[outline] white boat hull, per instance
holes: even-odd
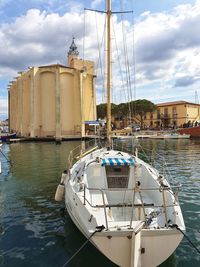
[[[179,134],[162,134],[158,135],[149,135],[148,138],[153,139],[189,139],[190,137],[190,135],[182,134],[183,135]]]
[[[124,267],[153,267],[157,266],[166,260],[175,250],[184,236],[178,231],[170,228],[162,229],[144,229],[140,228],[135,234],[134,230],[129,230],[107,231],[96,233],[90,240],[96,248],[110,260],[119,266]],[[65,198],[67,210],[73,222],[86,238],[89,238],[96,229],[96,225],[89,222],[90,215],[85,207],[70,187],[66,187]]]
[[[153,267],[157,266],[166,260],[175,250],[183,238],[183,234],[175,228],[173,228],[169,225],[178,225],[181,230],[185,232],[185,227],[180,207],[176,197],[173,193],[167,180],[148,164],[136,157],[130,156],[130,154],[113,150],[99,149],[87,154],[79,159],[69,171],[65,180],[65,202],[66,208],[73,222],[82,233],[100,252],[117,265],[123,267]],[[97,227],[105,226],[100,232],[97,232]]]
[[[128,237],[128,233],[125,233],[125,236],[115,236],[110,239],[106,236],[99,236],[97,235],[92,238],[92,240],[96,247],[107,257],[112,261],[118,265],[124,267],[153,267],[157,266],[163,262],[172,254],[179,244],[183,237],[181,233],[176,231],[171,230],[167,230],[160,232],[160,234],[158,230],[143,230],[135,236],[134,232],[130,240]],[[145,249],[144,253],[140,253],[142,248],[146,248]],[[136,244],[137,247],[136,250],[132,247]],[[171,231],[171,234],[168,233]]]

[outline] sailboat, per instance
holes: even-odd
[[[110,0],[107,0],[107,43],[107,97],[108,101],[107,106],[107,133],[108,145],[101,148],[97,146],[84,153],[82,151],[79,156],[73,150],[69,156],[70,162],[69,169],[64,171],[61,178],[61,182],[57,190],[56,199],[61,200],[64,191],[65,205],[67,210],[72,220],[77,227],[90,242],[103,254],[113,262],[119,266],[126,267],[152,267],[157,266],[166,260],[175,250],[183,238],[183,234],[178,230],[185,231],[184,221],[178,199],[179,185],[172,188],[166,178],[153,167],[135,155],[112,148],[111,141],[110,76],[110,29],[111,7]]]

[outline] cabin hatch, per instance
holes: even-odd
[[[106,170],[106,172],[108,188],[128,188],[129,176],[129,170],[130,170],[129,166],[125,166],[125,165],[123,166],[105,166]]]

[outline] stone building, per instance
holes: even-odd
[[[72,43],[69,49],[67,58],[68,62],[68,66],[57,64],[35,67],[29,67],[29,70],[21,73],[11,84],[8,91],[9,105],[9,126],[11,131],[16,132],[19,136],[42,137],[53,137],[57,138],[75,136],[80,137],[85,135],[85,120],[96,120],[96,104],[94,82],[94,63],[90,61],[79,59],[79,54],[73,38]]]
[[[198,104],[185,101],[173,101],[175,102],[171,102],[161,103],[156,105],[157,107],[156,111],[152,112],[153,113],[147,112],[144,121],[144,126],[152,128],[166,128],[171,127],[175,128],[177,127],[181,127],[185,125],[196,125],[194,124],[200,121],[200,105]]]

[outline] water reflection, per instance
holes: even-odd
[[[0,176],[0,266],[11,267],[12,266],[23,267],[44,266],[53,267],[62,266],[76,251],[85,241],[84,237],[76,228],[67,214],[63,215],[60,211],[64,204],[55,203],[54,198],[54,193],[62,171],[66,168],[68,154],[70,150],[77,146],[80,142],[63,142],[61,146],[53,143],[21,143],[9,145],[3,145],[3,151],[12,162],[14,166],[10,166],[1,156],[2,166],[2,173]],[[168,141],[160,140],[141,140],[139,144],[148,151],[142,156],[149,157],[155,163],[162,167],[163,157],[171,174],[170,179],[175,182],[180,182],[183,186],[180,196],[180,200],[187,229],[187,233],[194,243],[198,245],[200,238],[199,227],[200,215],[199,211],[200,205],[199,183],[200,163],[200,141],[196,140],[172,140]],[[199,256],[190,246],[185,238],[174,254],[164,263],[159,267],[176,267],[197,266],[200,261]],[[73,260],[68,266],[95,266],[115,266],[90,244],[88,244]],[[120,146],[125,146],[131,151],[136,146],[131,142],[120,142]]]

